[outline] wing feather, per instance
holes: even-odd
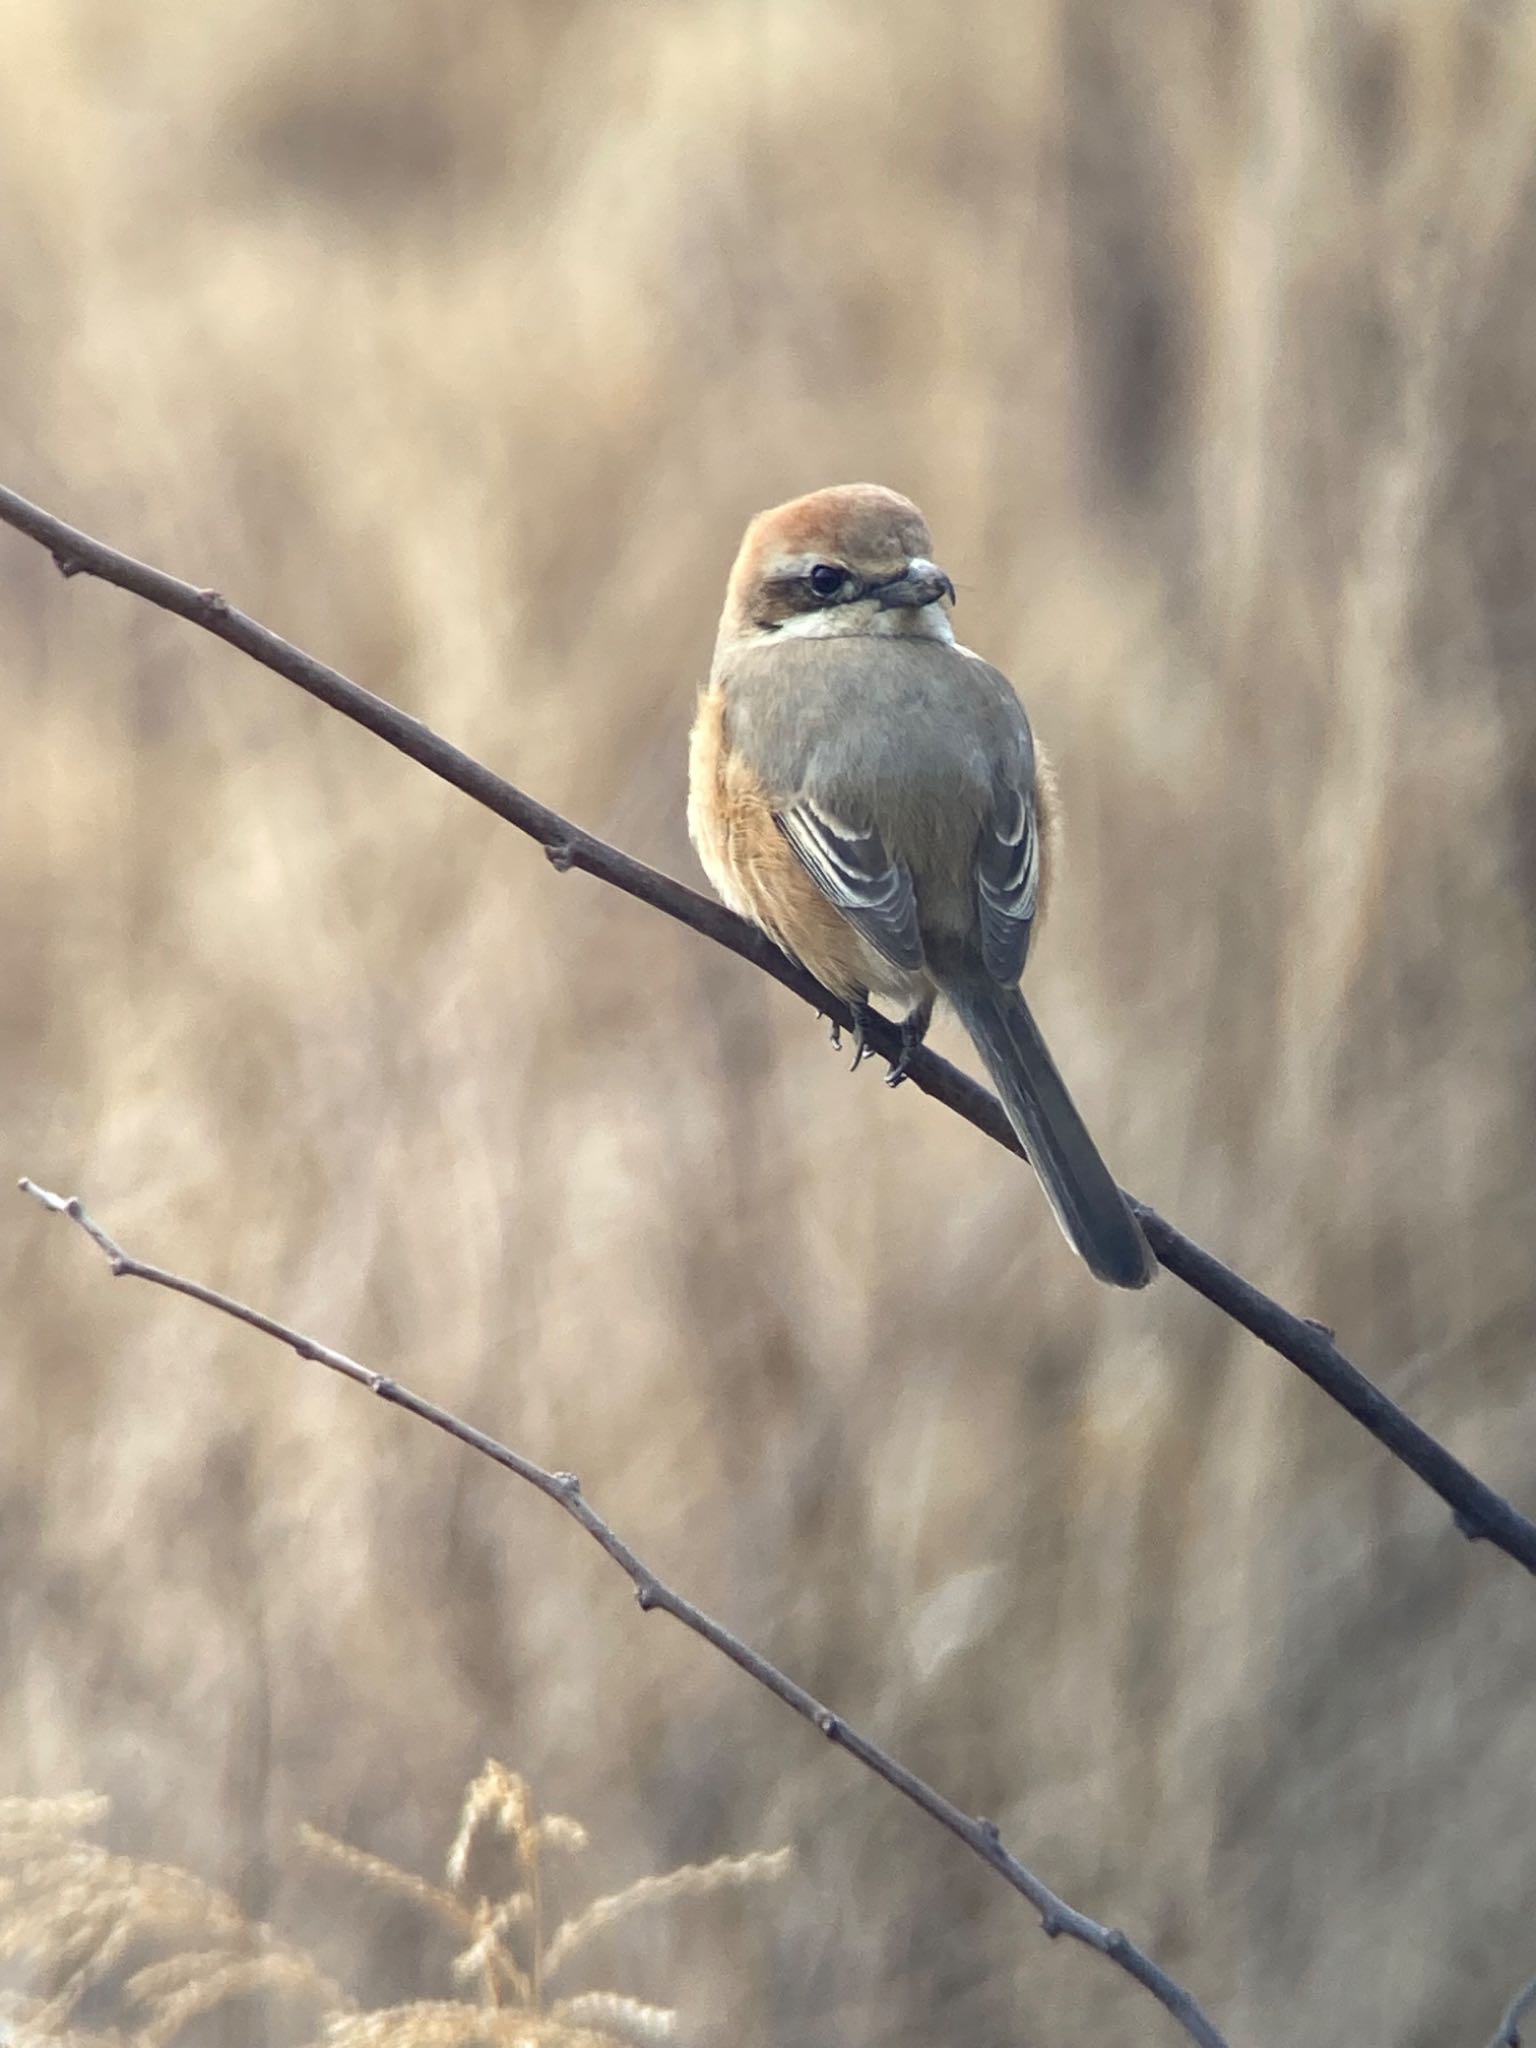
[[[912,877],[904,862],[891,859],[878,831],[837,817],[809,797],[805,797],[775,813],[776,822],[793,851],[822,892],[883,958],[899,969],[915,972],[925,964]]]
[[[1040,873],[1040,838],[1033,791],[1009,780],[997,785],[992,813],[982,830],[977,857],[977,881],[983,956],[988,972],[999,982],[1015,983],[1023,972],[1038,904]]]

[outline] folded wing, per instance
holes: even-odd
[[[822,892],[882,957],[899,969],[915,972],[925,964],[912,877],[905,863],[891,858],[878,831],[838,817],[806,796],[775,813],[775,821],[793,851]]]
[[[992,813],[982,829],[977,856],[977,888],[983,961],[989,974],[999,983],[1017,983],[1025,964],[1039,898],[1040,856],[1038,820],[1032,790],[1004,780],[996,786]]]

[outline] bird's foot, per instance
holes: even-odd
[[[911,1062],[924,1041],[932,1018],[934,1005],[931,998],[906,1015],[900,1022],[901,1045],[896,1058],[891,1062],[885,1084],[894,1089],[908,1078]]]
[[[867,1028],[869,1020],[874,1014],[866,998],[856,996],[848,999],[852,1020],[853,1059],[849,1070],[855,1073],[865,1058],[871,1056],[872,1049],[867,1042]]]

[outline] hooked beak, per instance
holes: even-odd
[[[948,574],[927,558],[915,557],[909,561],[904,573],[888,582],[874,587],[868,594],[875,598],[881,609],[906,608],[920,608],[947,596],[952,604],[955,600],[955,588]]]

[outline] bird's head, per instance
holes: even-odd
[[[918,507],[898,493],[878,485],[856,484],[822,489],[760,513],[748,527],[729,580],[718,645],[767,644],[781,638],[895,634],[953,640],[942,601],[955,595],[950,577],[930,559],[931,537]]]

